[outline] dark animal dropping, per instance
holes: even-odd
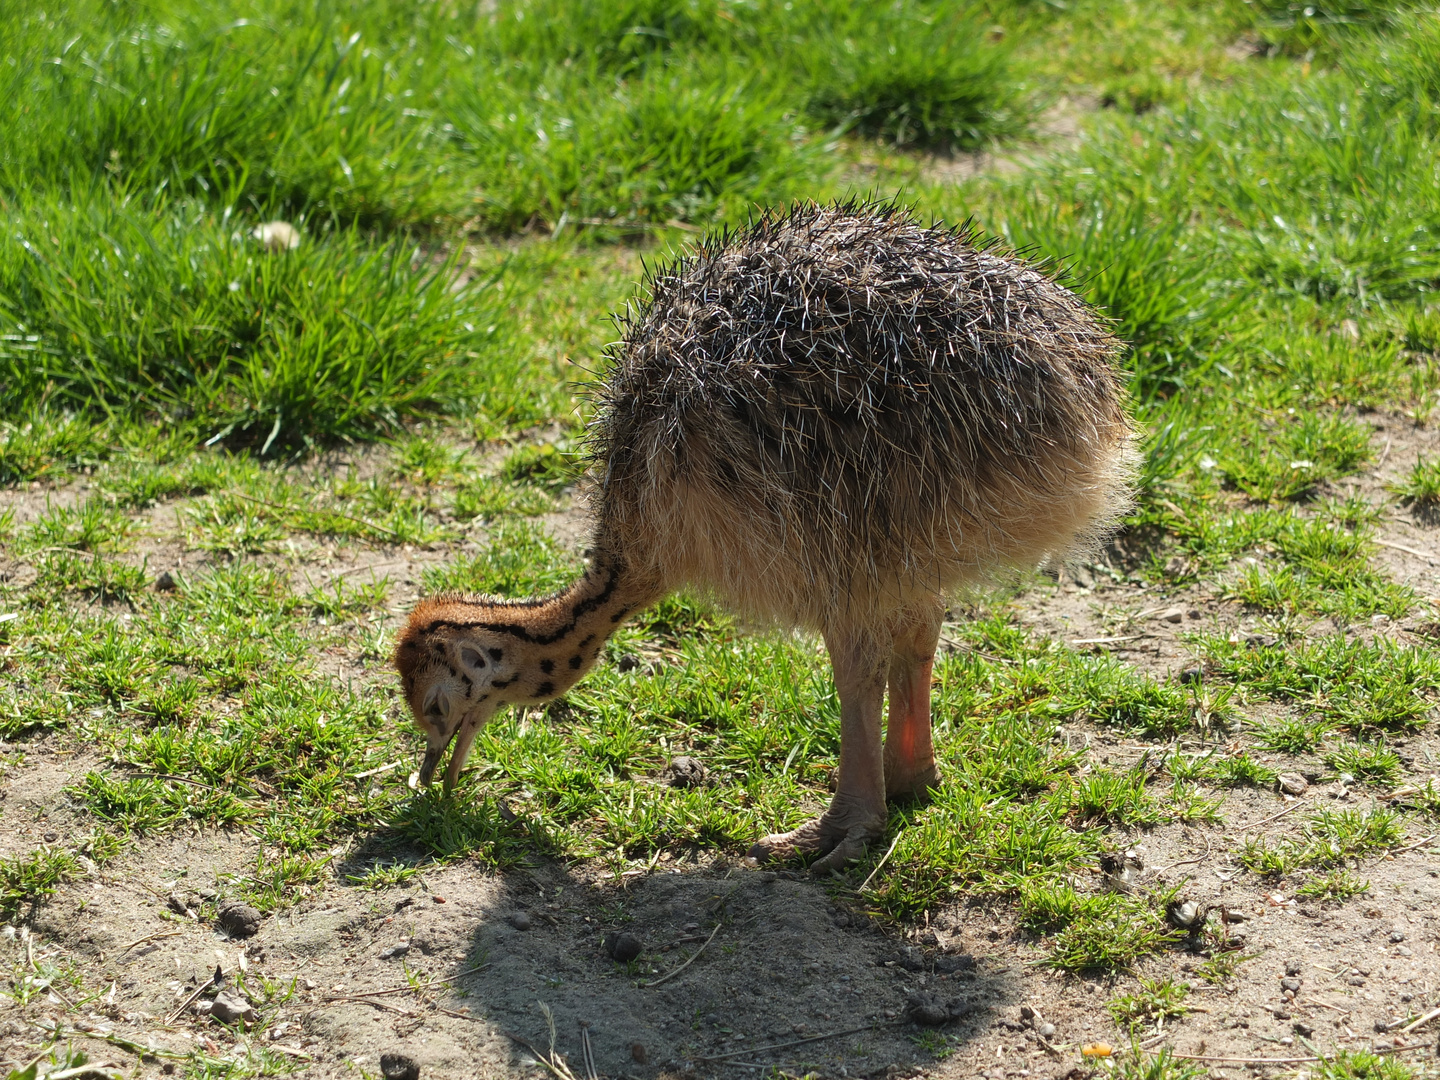
[[[632,934],[622,932],[607,934],[603,940],[605,950],[616,962],[627,963],[637,958],[642,950],[642,945],[639,939]]]
[[[249,938],[258,932],[262,917],[257,910],[243,903],[232,902],[222,906],[218,913],[217,921],[222,928],[233,937]]]
[[[420,1066],[414,1059],[404,1053],[382,1053],[380,1060],[381,1072],[385,1080],[418,1080],[420,1073]]]
[[[703,763],[692,757],[682,755],[672,759],[666,767],[664,777],[669,786],[676,788],[689,788],[701,786],[709,773]]]

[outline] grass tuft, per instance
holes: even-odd
[[[1118,996],[1106,1005],[1115,1024],[1132,1030],[1152,1024],[1162,1025],[1164,1021],[1185,1015],[1190,1009],[1185,1003],[1190,991],[1189,984],[1166,979],[1140,979],[1138,993]]]

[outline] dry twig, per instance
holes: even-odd
[[[709,937],[692,955],[681,964],[669,972],[657,979],[640,983],[641,987],[648,988],[660,985],[677,975],[697,959],[711,942],[724,922],[718,922]]]
[[[1372,539],[1377,545],[1401,551],[1423,558],[1432,563],[1440,559],[1435,553],[1425,551],[1395,542],[1378,539]]]
[[[1287,815],[1304,804],[1297,800],[1279,812],[1245,827],[1245,831],[1247,832]]]
[[[203,992],[213,986],[219,985],[219,981],[213,974],[210,979],[201,985],[173,1012],[164,1020],[167,1026],[171,1024],[190,1007],[193,1002],[198,999]],[[220,974],[220,970],[217,966],[216,974]]]
[[[586,1073],[586,1080],[598,1080],[598,1074],[595,1064],[589,1034],[589,1023],[585,1021],[580,1021],[580,1033],[582,1053],[582,1060]]]
[[[1430,1011],[1411,1023],[1400,1029],[1400,1034],[1407,1034],[1430,1021],[1440,1017],[1440,1007]]]
[[[180,935],[182,931],[177,930],[173,931],[155,933],[137,940],[127,945],[120,952],[121,955],[140,945],[153,941]]]
[[[757,1054],[782,1049],[786,1049],[819,1041],[837,1038],[872,1030],[880,1025],[872,1024],[818,1035],[782,1043],[756,1047],[748,1047],[728,1053],[696,1058],[695,1060],[706,1062],[715,1062],[727,1060],[745,1054]]]

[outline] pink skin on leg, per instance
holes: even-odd
[[[884,770],[886,793],[890,799],[923,797],[929,789],[938,785],[939,771],[934,758],[931,718],[931,687],[933,664],[941,622],[940,612],[916,619],[901,629],[894,640],[889,672],[889,715],[884,747]]]
[[[825,635],[841,705],[841,744],[838,787],[830,805],[822,815],[791,832],[767,836],[750,848],[750,857],[760,862],[786,858],[802,852],[817,852],[823,855],[810,869],[821,874],[863,856],[867,842],[884,836],[887,815],[881,733],[886,651],[871,633],[856,631]]]

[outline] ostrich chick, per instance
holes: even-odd
[[[897,207],[852,203],[766,213],[738,232],[713,237],[649,278],[643,296],[623,318],[588,443],[593,517],[591,551],[583,578],[554,596],[527,601],[439,594],[416,605],[394,653],[405,695],[428,744],[419,779],[428,784],[447,746],[453,744],[444,787],[455,784],[478,731],[503,705],[542,702],[562,694],[593,666],[605,640],[626,619],[681,586],[699,587],[753,621],[819,631],[827,646],[842,710],[837,792],[825,813],[793,831],[762,838],[750,851],[757,860],[817,852],[822,871],[857,857],[885,831],[888,798],[922,795],[939,781],[930,723],[931,674],[947,593],[1007,568],[1030,568],[1095,541],[1125,507],[1135,452],[1116,364],[1121,345],[1085,303],[1030,262],[974,243],[969,230],[925,226]],[[882,711],[888,684],[889,712],[882,744]]]

